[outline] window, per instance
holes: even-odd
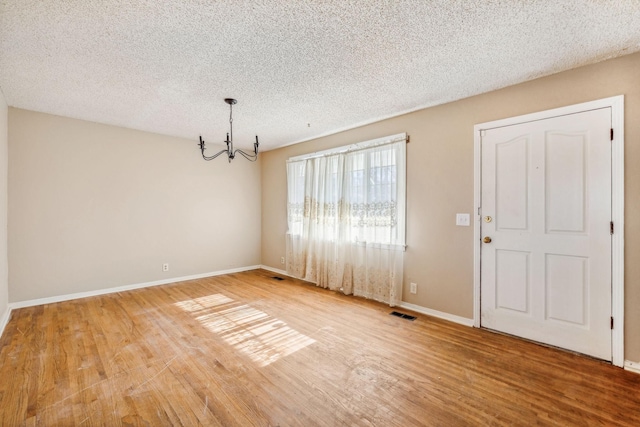
[[[402,283],[402,260],[405,242],[406,134],[402,134],[289,159],[287,163],[288,195],[287,271],[292,275],[318,283],[323,286],[344,288],[344,283],[361,282],[364,286],[373,277],[388,277],[386,290],[379,291],[384,295],[369,295],[376,292],[365,291],[358,293],[358,288],[352,292],[378,299],[393,302],[394,286],[398,284],[397,276]],[[377,290],[381,286],[378,279]]]

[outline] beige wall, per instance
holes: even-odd
[[[7,179],[8,157],[7,151],[8,143],[8,108],[1,90],[0,91],[0,331],[2,330],[5,313],[8,313],[8,267],[7,244]]]
[[[440,106],[426,109],[312,141],[264,153],[262,160],[262,264],[281,269],[280,257],[285,255],[286,210],[286,183],[285,160],[291,156],[380,137],[405,131],[412,137],[407,149],[407,249],[405,261],[405,281],[404,301],[424,307],[468,318],[473,318],[473,227],[455,227],[455,214],[473,211],[474,155],[473,128],[475,124],[618,95],[625,94],[625,205],[625,356],[627,360],[640,361],[640,284],[640,264],[637,260],[640,249],[640,218],[634,214],[640,210],[640,169],[634,166],[640,161],[640,54],[634,54]],[[418,283],[418,293],[414,295],[407,293],[409,282]]]
[[[207,163],[201,158],[196,141],[164,136],[13,108],[9,108],[9,263],[9,301],[14,302],[180,277],[260,264],[260,162],[251,163],[241,159],[229,164],[223,157]],[[2,152],[0,148],[0,213],[2,209]],[[170,263],[170,272],[162,272],[162,263]]]

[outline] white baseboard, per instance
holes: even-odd
[[[413,304],[405,302],[401,302],[398,306],[403,308],[427,315],[435,317],[456,323],[466,326],[473,327],[474,323],[473,319],[466,318],[459,316],[427,308]]]
[[[231,269],[173,278],[135,284],[97,290],[49,297],[37,299],[15,302],[9,304],[9,311],[15,309],[34,306],[65,301],[119,292],[161,285],[190,280],[240,272],[261,268],[260,265],[249,266]]]
[[[640,362],[634,362],[627,360],[625,360],[624,365],[624,369],[637,374],[640,374]]]
[[[294,277],[292,276],[291,276],[284,270],[279,269],[271,267],[265,265],[261,265],[259,268],[266,270],[282,275],[289,277]]]
[[[7,325],[10,318],[11,310],[11,309],[10,305],[8,305],[4,313],[3,312],[0,318],[0,337],[1,337],[3,333],[5,328]]]

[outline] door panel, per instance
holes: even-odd
[[[496,191],[496,226],[502,230],[528,230],[528,201],[529,197],[528,184],[529,144],[528,138],[517,138],[517,139],[496,144]]]
[[[587,304],[588,300],[588,258],[562,255],[546,254],[546,305],[547,309],[546,318],[586,326],[588,310]]]
[[[548,132],[546,140],[546,176],[547,216],[546,220],[547,232],[574,232],[585,233],[586,217],[585,192],[587,187],[586,182],[586,172],[588,168],[586,155],[587,151],[587,138],[583,133],[572,135]]]
[[[529,253],[520,251],[496,250],[496,307],[503,309],[513,310],[523,313],[529,313]]]
[[[609,136],[611,113],[609,107],[585,112],[487,130],[481,139],[481,210],[482,214],[481,237],[490,236],[491,243],[481,243],[481,326],[605,359],[611,361],[611,236],[609,232],[611,217],[611,144]]]

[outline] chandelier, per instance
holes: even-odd
[[[200,135],[200,139],[199,146],[204,160],[209,161],[214,159],[224,153],[228,154],[228,159],[229,163],[235,158],[236,154],[240,154],[248,160],[253,162],[257,160],[259,143],[258,138],[256,134],[256,140],[254,144],[254,153],[248,153],[237,148],[234,152],[233,145],[232,106],[237,103],[237,99],[227,98],[224,100],[230,107],[230,117],[229,121],[230,125],[230,132],[228,133],[225,141],[227,148],[222,150],[217,153],[210,156],[205,155],[205,142]]]

